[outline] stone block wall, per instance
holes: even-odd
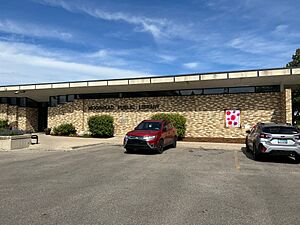
[[[10,122],[8,123],[14,123],[15,127],[26,131],[36,132],[38,129],[38,109],[36,108],[27,108],[23,107],[13,106],[6,104],[0,104],[0,119],[7,120]]]
[[[114,116],[115,130],[115,135],[123,135],[134,128],[141,120],[148,119],[155,113],[179,113],[183,115],[187,118],[187,124],[186,137],[207,137],[230,138],[240,138],[245,136],[245,131],[258,122],[285,122],[289,120],[288,116],[291,114],[289,103],[285,103],[292,100],[288,97],[288,90],[283,93],[278,92],[274,93],[251,93],[235,94],[213,95],[180,96],[137,98],[115,98],[99,99],[77,100],[71,103],[67,103],[54,107],[48,108],[48,127],[54,127],[63,123],[73,123],[78,131],[88,131],[87,123],[89,116],[107,114]],[[241,128],[225,128],[225,110],[235,110],[241,110]],[[150,110],[148,106],[153,106]],[[286,105],[283,109],[282,105]]]
[[[38,109],[36,108],[31,108],[19,107],[18,110],[18,128],[22,130],[31,131],[33,132],[38,130]]]
[[[14,106],[8,105],[7,108],[7,119],[9,122],[10,123],[14,123],[14,127],[17,128],[18,126],[18,106]]]
[[[84,129],[84,122],[83,124],[84,118],[84,111],[83,113],[84,107],[83,109],[84,100],[76,100],[73,102],[59,105],[56,107],[49,107],[48,110],[48,127],[53,128],[63,123],[71,123],[76,127],[77,131],[83,131]]]
[[[0,118],[1,120],[5,120],[9,118],[7,118],[8,105],[6,104],[0,104]]]

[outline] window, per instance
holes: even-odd
[[[181,90],[180,93],[182,96],[188,96],[193,94],[193,90]]]
[[[75,98],[75,95],[67,95],[67,102],[73,102]]]
[[[50,106],[52,107],[56,107],[58,103],[57,98],[56,96],[52,96],[51,98],[50,96]]]
[[[103,93],[82,94],[70,95],[58,96],[54,96],[50,97],[50,106],[55,106],[58,104],[62,104],[68,102],[72,102],[76,99],[92,99],[115,98],[125,98],[146,97],[150,97],[173,96],[184,96],[199,95],[224,94],[229,93],[233,94],[238,93],[252,93],[256,92],[260,93],[269,92],[280,92],[280,86],[258,86],[242,87],[220,88],[194,89],[179,90],[157,91],[130,92]],[[5,102],[5,98],[1,98],[1,103]]]
[[[1,104],[7,104],[8,102],[8,98],[4,97],[2,97],[1,100]]]
[[[229,88],[229,93],[251,93],[255,92],[255,87],[236,87],[232,88]]]
[[[204,94],[203,93],[203,89],[196,89],[192,90],[180,90],[180,94],[183,96],[198,95]]]
[[[61,104],[66,103],[67,99],[67,96],[65,95],[61,96],[59,96],[58,99],[58,103]]]
[[[193,92],[195,95],[199,95],[203,94],[203,89],[195,89],[197,90],[193,90]]]
[[[23,97],[24,98],[20,98],[20,106],[22,107],[26,107],[27,105],[27,99]]]
[[[204,89],[204,94],[221,94],[225,93],[225,89],[223,88],[213,88],[211,89]]]
[[[9,98],[9,104],[12,105],[17,105],[18,102],[16,97],[11,97],[13,98]]]
[[[260,93],[273,92],[279,92],[280,90],[280,86],[258,86],[254,89],[256,89],[256,92]]]

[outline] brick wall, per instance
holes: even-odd
[[[54,107],[48,108],[48,127],[54,127],[62,123],[73,123],[78,131],[88,131],[87,121],[89,117],[93,115],[109,114],[113,116],[115,121],[115,135],[123,135],[127,132],[135,127],[141,120],[150,118],[153,114],[162,112],[171,113],[179,113],[183,115],[187,118],[187,128],[186,137],[206,137],[237,138],[244,137],[247,129],[257,122],[282,122],[289,121],[291,100],[289,96],[289,90],[282,93],[252,93],[236,94],[214,95],[182,96],[159,97],[137,98],[117,98],[99,99],[79,100]],[[237,109],[241,110],[241,128],[225,128],[225,118],[224,111],[227,109]],[[159,104],[158,109],[117,109],[117,106],[128,105],[136,106],[141,105],[156,105]],[[101,105],[113,105],[115,109],[91,109],[90,106],[99,106]]]
[[[282,103],[283,120],[287,122],[292,124],[292,93],[291,89],[285,89],[282,93]]]

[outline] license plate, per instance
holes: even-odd
[[[278,144],[283,144],[281,143],[286,144],[287,144],[287,140],[281,139],[279,139],[278,142]]]

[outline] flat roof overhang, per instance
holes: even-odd
[[[278,68],[274,69],[253,70],[239,71],[221,72],[215,73],[193,74],[171,76],[153,77],[146,77],[126,79],[102,80],[81,81],[71,82],[46,83],[19,85],[0,86],[0,97],[27,97],[39,102],[47,102],[50,96],[73,94],[103,93],[122,92],[154,91],[167,90],[189,89],[206,88],[232,87],[270,85],[280,85],[286,87],[296,87],[297,84],[300,84],[300,68],[287,69],[285,68]]]

